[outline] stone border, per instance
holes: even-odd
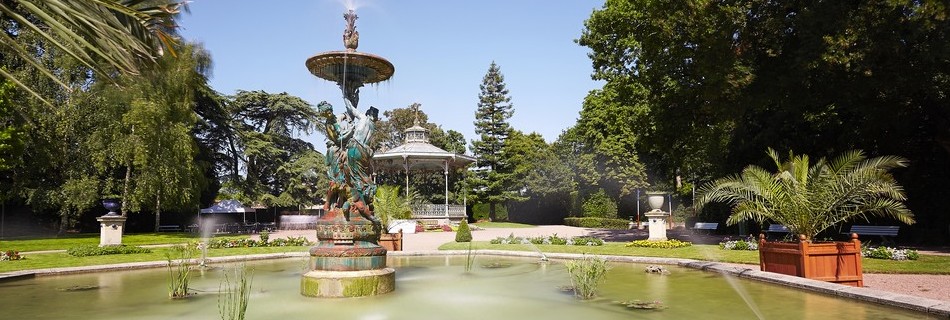
[[[545,253],[544,257],[563,260],[578,259],[588,256],[597,257],[616,262],[673,265],[717,273],[835,296],[916,311],[944,317],[950,317],[950,302],[865,288],[861,288],[751,269],[723,263],[675,258],[571,254],[561,253]],[[39,269],[0,273],[0,281],[4,281],[37,277],[79,273],[156,268],[166,267],[167,261],[151,261],[108,265]],[[307,252],[290,252],[237,256],[215,257],[206,259],[208,263],[221,263],[288,258],[301,258],[310,256]],[[470,254],[467,250],[428,250],[426,251],[394,251],[387,254],[396,257],[462,255]],[[542,254],[536,252],[491,250],[472,250],[473,254],[484,255],[539,258]],[[197,264],[199,259],[191,259],[191,263]]]

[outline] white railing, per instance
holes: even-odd
[[[415,204],[411,206],[413,220],[414,219],[452,218],[462,218],[466,217],[465,206],[452,204],[448,205],[442,204]]]

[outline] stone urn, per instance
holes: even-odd
[[[648,192],[647,194],[649,207],[654,210],[662,210],[662,207],[665,201],[665,194],[661,192]]]
[[[101,201],[104,208],[108,210],[107,216],[116,216],[118,215],[117,211],[121,208],[121,202],[119,199],[111,198],[106,198]]]

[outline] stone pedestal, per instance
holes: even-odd
[[[384,294],[395,290],[395,270],[386,266],[386,249],[377,244],[382,227],[377,223],[355,216],[344,219],[342,209],[333,209],[317,221],[316,231],[319,241],[317,245],[310,248],[310,271],[304,274],[301,280],[301,294],[310,297],[358,297]]]
[[[668,240],[666,235],[667,227],[667,220],[670,216],[669,213],[664,212],[658,209],[655,209],[651,211],[646,213],[645,215],[649,220],[649,238],[646,240],[653,241],[664,241]]]
[[[97,218],[100,223],[100,247],[104,246],[121,245],[122,243],[122,237],[124,230],[124,224],[127,218],[119,215],[105,215]]]

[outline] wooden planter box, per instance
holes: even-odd
[[[380,238],[378,244],[384,248],[388,251],[403,251],[403,234],[401,229],[399,233],[384,233],[380,234]]]
[[[863,279],[861,259],[861,245],[856,234],[852,234],[851,241],[843,242],[814,242],[802,240],[796,243],[790,242],[770,242],[765,240],[764,233],[759,238],[759,246],[760,266],[762,271],[772,272],[859,287],[863,287]]]

